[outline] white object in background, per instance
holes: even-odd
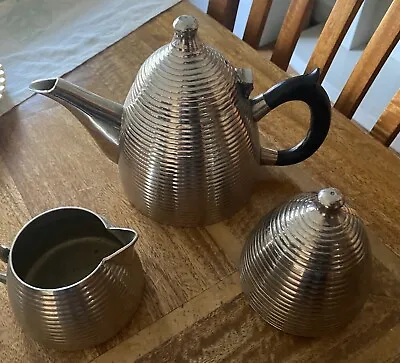
[[[362,4],[353,21],[341,45],[349,49],[363,49],[372,36],[388,8],[392,0],[365,0]]]
[[[190,0],[190,2],[198,8],[205,13],[207,13],[208,5],[209,1],[207,0]]]
[[[0,100],[2,97],[2,95],[5,89],[5,73],[1,64],[0,65]]]
[[[277,1],[273,1],[268,15],[267,21],[264,28],[260,41],[260,46],[268,44],[275,41],[277,38],[281,28],[291,0],[281,0]]]
[[[239,4],[238,10],[234,27],[233,32],[235,35],[241,39],[243,39],[244,34],[247,23],[251,8],[252,4],[252,0],[241,0]]]
[[[33,94],[27,89],[31,81],[39,78],[60,76],[72,70],[84,62],[131,32],[152,18],[181,0],[115,0],[111,2],[107,0],[22,0],[2,0],[0,4],[0,23],[1,45],[0,61],[7,71],[7,90],[0,104],[0,116]]]

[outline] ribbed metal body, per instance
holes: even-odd
[[[141,300],[143,281],[143,275],[137,255],[134,255],[135,264],[129,267],[133,270],[129,271],[125,266],[111,265],[102,265],[84,282],[69,288],[51,291],[32,288],[20,283],[8,268],[8,274],[7,283],[9,300],[17,320],[24,331],[41,344],[60,350],[77,350],[96,345],[107,340],[116,334],[129,321]]]
[[[125,101],[120,146],[119,167],[124,188],[132,203],[145,214],[164,223],[190,226],[214,223],[233,214],[243,206],[249,198],[260,155],[257,125],[253,120],[245,84],[241,84],[236,71],[217,51],[203,44],[196,35],[197,25],[194,18],[182,16],[174,22],[175,33],[172,42],[160,48],[144,62]]]
[[[304,336],[317,336],[329,333],[344,326],[352,320],[362,307],[368,294],[371,271],[371,254],[367,235],[363,223],[354,210],[343,203],[340,194],[336,189],[328,188],[316,193],[308,193],[300,195],[264,217],[256,227],[244,247],[241,258],[240,275],[243,290],[253,308],[271,325],[288,333]]]
[[[44,216],[39,216],[24,228],[12,246],[9,257],[6,282],[10,304],[17,320],[26,334],[45,346],[62,350],[75,350],[87,348],[105,341],[115,335],[123,326],[127,324],[140,303],[144,284],[144,277],[141,263],[134,249],[134,244],[137,235],[131,230],[114,228],[101,219],[96,221],[83,210],[74,208],[65,211],[59,209]],[[43,270],[47,274],[54,274],[50,279],[41,274],[42,283],[38,278],[35,283],[29,283],[30,270],[45,257],[46,262],[55,255],[54,248],[34,259],[20,255],[21,251],[29,249],[25,242],[37,245],[36,249],[41,249],[47,241],[35,240],[36,233],[45,233],[52,214],[57,222],[52,224],[51,239],[57,240],[57,229],[63,231],[62,223],[66,223],[67,218],[63,219],[66,213],[74,213],[82,224],[82,228],[89,228],[86,233],[94,233],[93,229],[104,228],[124,243],[119,250],[117,246],[115,252],[101,259],[96,268],[85,277],[74,283],[56,288],[50,288],[45,284],[54,283],[65,273],[76,274],[76,267],[70,267],[72,259],[81,259],[82,263],[76,265],[93,265],[94,257],[82,255],[82,251],[88,251],[87,247],[67,249],[63,259],[70,262],[59,269],[56,264],[61,266],[64,261],[58,261],[50,268]],[[98,253],[98,248],[94,245],[94,254]],[[77,219],[73,220],[67,216],[69,221],[76,223]],[[105,223],[101,228],[98,222]],[[40,232],[35,225],[41,228]],[[29,241],[30,234],[33,240]],[[100,238],[100,243],[105,244]],[[133,240],[128,239],[135,236]]]

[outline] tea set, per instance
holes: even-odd
[[[122,185],[133,207],[158,222],[180,227],[205,226],[229,218],[247,204],[260,166],[269,165],[283,166],[301,162],[315,153],[325,140],[330,127],[331,109],[329,98],[319,82],[319,70],[285,80],[257,96],[250,98],[253,86],[251,69],[235,68],[221,53],[202,42],[197,34],[198,24],[194,17],[182,14],[173,23],[174,33],[171,42],[156,50],[141,66],[123,105],[106,99],[60,78],[43,79],[32,82],[29,88],[62,104],[83,124],[106,156],[118,165]],[[7,273],[0,274],[0,281],[6,283],[11,307],[23,330],[42,345],[64,350],[82,349],[106,341],[130,321],[140,302],[144,284],[144,273],[134,245],[138,237],[134,230],[115,227],[102,216],[80,207],[61,207],[43,213],[28,222],[17,235],[10,248],[0,247],[0,258],[7,263]],[[360,311],[367,297],[371,271],[371,252],[363,223],[356,211],[346,204],[339,190],[325,187],[318,192],[300,194],[264,216],[251,233],[243,249],[239,268],[242,289],[251,307],[273,326],[288,333],[304,336],[318,336],[343,327]],[[261,146],[257,122],[273,109],[289,101],[304,101],[310,108],[310,125],[307,134],[300,143],[286,150],[276,150]]]

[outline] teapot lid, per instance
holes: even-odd
[[[193,108],[205,110],[206,105],[213,104],[217,111],[224,114],[228,97],[234,102],[237,82],[243,83],[245,92],[250,93],[252,88],[252,78],[250,73],[238,72],[218,51],[202,42],[198,35],[199,24],[195,17],[188,15],[182,15],[174,20],[173,25],[174,32],[171,42],[159,48],[144,62],[139,70],[127,101],[129,106],[138,95],[145,95],[146,99],[152,102],[156,100],[157,105],[163,105],[165,110],[175,109],[178,104],[186,109]]]

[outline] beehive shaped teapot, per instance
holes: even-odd
[[[37,80],[31,84],[30,89],[53,99],[67,107],[89,131],[105,154],[118,165],[123,186],[132,204],[143,213],[160,222],[174,225],[191,226],[215,223],[234,214],[248,201],[259,165],[288,165],[302,161],[312,155],[323,142],[328,132],[330,123],[330,104],[327,94],[318,82],[319,70],[283,81],[262,94],[249,99],[253,87],[251,70],[234,68],[218,51],[202,43],[197,34],[198,24],[194,17],[183,15],[174,20],[172,41],[155,51],[142,65],[123,105],[107,100],[59,78]],[[311,115],[310,127],[304,140],[290,149],[277,151],[260,146],[257,122],[271,110],[283,103],[294,100],[304,101],[310,107]]]

